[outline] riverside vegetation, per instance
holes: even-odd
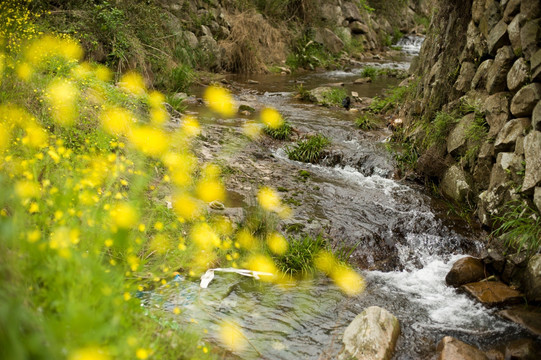
[[[247,343],[238,324],[223,321],[219,329],[220,347],[207,343],[204,333],[194,333],[162,320],[140,305],[139,292],[161,286],[175,286],[171,281],[177,271],[195,279],[211,266],[242,267],[276,274],[262,279],[280,284],[295,282],[293,275],[318,271],[326,274],[348,295],[358,294],[365,287],[362,277],[334,255],[321,239],[286,240],[265,218],[288,217],[290,211],[273,188],[262,187],[257,194],[260,215],[247,224],[233,224],[224,217],[208,215],[207,204],[226,199],[219,166],[211,163],[200,163],[192,151],[192,141],[200,132],[197,118],[184,116],[178,128],[166,130],[171,118],[165,107],[163,94],[146,86],[143,76],[134,71],[118,72],[128,67],[131,57],[130,28],[122,19],[122,11],[107,2],[92,5],[99,16],[93,17],[84,12],[58,10],[62,16],[76,16],[81,22],[98,20],[103,22],[99,31],[109,32],[118,25],[127,37],[118,36],[114,48],[106,50],[106,60],[116,71],[96,62],[84,61],[84,50],[72,34],[43,34],[35,10],[45,7],[45,1],[1,3],[2,49],[0,57],[0,183],[3,190],[0,195],[0,355],[7,359],[119,359],[175,358],[198,359],[217,358],[227,350],[240,351]],[[236,113],[231,94],[220,86],[209,86],[204,96],[208,108],[224,118]],[[285,123],[275,109],[264,109],[259,124],[247,124],[244,132],[253,138],[265,126],[278,130]],[[177,81],[184,83],[190,71],[176,70]],[[80,38],[93,44],[94,38],[81,34]],[[163,86],[172,79],[164,75]],[[172,313],[179,314],[184,309],[174,308]]]

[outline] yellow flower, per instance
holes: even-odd
[[[273,253],[278,255],[282,255],[286,253],[288,248],[288,243],[286,239],[281,235],[277,233],[273,233],[268,236],[267,240],[267,244],[269,248]]]
[[[198,197],[202,200],[208,203],[215,201],[219,201],[223,202],[225,199],[225,189],[223,185],[220,181],[212,179],[203,179],[197,184],[196,191]]]
[[[117,227],[126,229],[133,228],[137,223],[139,217],[135,209],[130,204],[124,203],[119,203],[114,206],[110,213],[112,218],[113,222]]]
[[[253,254],[248,260],[246,265],[248,269],[255,271],[263,272],[273,274],[278,274],[278,270],[276,266],[271,258],[265,255],[259,254]],[[276,276],[260,275],[259,276],[262,280],[269,281],[275,280]]]
[[[262,110],[261,114],[261,118],[264,124],[270,128],[274,129],[278,128],[283,124],[283,120],[282,117],[278,111],[274,109],[270,108],[266,108]]]
[[[67,80],[57,79],[52,81],[47,90],[47,97],[52,107],[52,115],[55,121],[61,125],[69,126],[73,124],[77,115],[76,103],[78,95],[78,91],[75,85]]]
[[[146,154],[150,156],[156,157],[162,155],[168,150],[170,141],[168,136],[162,131],[158,129],[147,126],[141,126],[141,127],[134,129],[129,136],[129,138],[136,148]]]
[[[149,96],[148,100],[151,107],[157,108],[161,108],[163,105],[165,101],[165,96],[161,93],[158,91],[153,90],[149,95]]]
[[[95,73],[96,78],[102,81],[107,82],[111,80],[113,75],[110,69],[105,66],[101,65],[97,65],[99,66],[96,66]]]
[[[143,78],[138,74],[134,72],[129,72],[124,74],[120,80],[119,85],[122,89],[135,95],[139,96],[144,95],[146,91],[146,87]]]
[[[224,116],[228,117],[234,115],[236,112],[234,101],[232,96],[229,91],[223,88],[218,86],[213,85],[206,88],[204,95],[204,99],[210,109]]]
[[[1,123],[0,124],[0,151],[1,151],[9,146],[10,142],[10,138],[11,138],[9,130]],[[1,112],[1,108],[0,110]]]
[[[220,245],[220,240],[217,234],[213,230],[207,223],[200,223],[193,226],[190,233],[190,237],[196,246],[198,246],[200,249],[207,250]]]
[[[352,269],[346,266],[342,265],[335,268],[331,273],[331,277],[334,281],[337,286],[346,294],[350,296],[356,295],[364,291],[365,287],[365,283],[364,278]]]
[[[248,250],[250,250],[254,249],[257,245],[257,241],[247,229],[242,229],[236,235],[238,243],[244,248]]]
[[[88,347],[79,349],[70,354],[68,360],[109,360],[110,357],[105,350],[98,347]]]
[[[259,191],[257,197],[258,201],[260,205],[264,210],[278,212],[281,208],[281,203],[279,195],[272,189],[268,187],[262,187]]]
[[[137,358],[142,360],[147,359],[150,355],[150,350],[142,348],[140,348],[136,350],[136,356]]]
[[[36,124],[30,124],[26,129],[26,136],[22,140],[23,145],[28,145],[34,148],[41,148],[47,146],[47,138],[48,140],[47,134],[43,128]]]
[[[15,184],[15,191],[18,196],[22,199],[37,198],[41,196],[41,190],[39,184],[35,182],[31,181],[20,181]]]
[[[200,131],[200,126],[196,118],[192,116],[185,116],[182,120],[181,128],[183,132],[186,136],[190,138],[199,135]]]
[[[150,242],[150,249],[155,252],[159,254],[163,254],[167,252],[171,247],[171,243],[167,236],[161,234],[157,234],[159,235],[154,236]]]
[[[150,116],[152,123],[159,125],[163,124],[169,117],[169,115],[167,111],[163,108],[152,108],[150,111]]]
[[[41,233],[38,229],[30,231],[27,234],[27,238],[28,242],[33,243],[37,242],[41,237]]]
[[[33,74],[34,70],[31,65],[25,62],[18,64],[16,68],[16,73],[18,77],[22,80],[27,81],[29,81]]]
[[[185,193],[181,193],[174,196],[173,201],[173,209],[177,215],[188,220],[194,219],[195,217],[199,216],[201,210],[198,202],[194,198],[189,195]]]
[[[245,337],[240,328],[236,323],[230,322],[223,322],[220,326],[218,332],[218,336],[223,345],[227,348],[232,351],[240,351],[245,348],[247,342]]]
[[[134,124],[135,120],[128,110],[118,107],[114,107],[106,110],[100,114],[100,118],[101,124],[104,130],[109,133],[113,135],[126,135],[130,128]]]

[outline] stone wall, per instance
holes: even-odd
[[[458,108],[460,104],[470,104],[471,111],[484,118],[487,135],[483,139],[481,144],[473,144],[468,131],[464,131],[476,116],[467,113],[451,131],[441,157],[445,159],[446,168],[438,174],[443,194],[457,201],[471,200],[477,205],[479,218],[484,225],[491,225],[492,216],[501,214],[502,206],[511,199],[525,198],[541,211],[541,2],[537,0],[458,0],[453,2],[441,1],[414,71],[420,78],[416,99],[407,106],[410,128],[420,121],[431,121],[437,111],[449,111]],[[473,158],[465,159],[463,155],[469,151],[474,154]]]

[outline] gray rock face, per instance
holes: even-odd
[[[520,34],[522,51],[524,55],[526,60],[530,60],[530,58],[539,48],[539,41],[541,37],[541,19],[527,21],[521,29]]]
[[[199,38],[199,45],[202,50],[209,55],[209,60],[211,60],[211,64],[210,67],[214,69],[219,69],[220,67],[222,57],[222,53],[221,49],[214,38],[206,35]]]
[[[485,9],[485,4],[486,0],[474,0],[472,6],[472,18],[475,23],[478,24],[483,16]]]
[[[494,93],[503,91],[506,89],[507,79],[507,72],[511,69],[515,56],[511,46],[503,46],[497,50],[497,53],[493,63],[488,72],[487,77],[486,89],[489,94],[494,94]]]
[[[507,86],[509,90],[514,92],[518,90],[528,82],[529,78],[529,69],[527,64],[525,60],[521,57],[515,61],[510,70],[507,74]]]
[[[525,275],[525,294],[528,300],[537,302],[541,300],[541,254],[537,254],[532,256],[528,262]]]
[[[510,115],[509,112],[509,93],[504,92],[500,92],[490,96],[487,98],[482,107],[482,110],[485,112],[487,121],[490,126],[490,128],[488,136],[491,137],[497,135],[508,120]]]
[[[465,92],[470,89],[472,80],[475,75],[476,71],[475,64],[470,62],[462,62],[460,73],[454,85],[455,89]]]
[[[440,184],[440,188],[445,196],[458,202],[461,202],[468,198],[471,195],[472,191],[470,184],[464,171],[459,166],[455,164],[448,169],[445,173]]]
[[[185,40],[190,47],[190,48],[195,49],[198,47],[199,43],[199,42],[196,36],[193,32],[187,31],[186,30],[183,34]]]
[[[526,191],[541,183],[541,131],[531,131],[524,139],[524,152],[526,164],[526,168],[524,180],[522,187],[522,191]]]
[[[531,19],[541,17],[541,3],[537,0],[522,0],[521,3],[521,13],[525,14],[527,17]]]
[[[541,131],[541,99],[534,108],[533,112],[532,113],[532,126],[534,130],[538,130]]]
[[[342,359],[348,359],[352,358],[362,360],[390,360],[392,356],[400,331],[399,323],[397,318],[386,310],[377,306],[373,306],[366,309],[354,319],[346,329],[343,336],[344,350],[340,357]]]
[[[514,151],[515,145],[517,140],[519,136],[523,135],[530,126],[530,118],[520,118],[518,119],[513,119],[506,123],[502,129],[498,134],[495,141],[494,146],[496,152],[509,151]]]
[[[540,212],[541,210],[541,187],[536,187],[534,191],[534,196],[533,200],[535,205]]]
[[[514,52],[517,53],[521,50],[522,45],[521,42],[520,31],[522,27],[527,21],[526,17],[522,14],[518,14],[510,23],[507,30],[510,41],[512,47]]]
[[[318,29],[314,37],[315,41],[322,44],[333,53],[338,53],[344,48],[344,44],[342,40],[328,28],[324,28],[322,29]]]
[[[510,0],[507,4],[504,11],[503,16],[503,20],[508,23],[512,20],[514,16],[520,12],[521,2],[521,0]]]
[[[537,103],[541,98],[541,83],[533,83],[526,86],[519,90],[512,99],[510,109],[512,114],[517,117],[521,117],[530,116],[533,110]]]
[[[468,25],[466,41],[466,45],[463,50],[462,54],[460,55],[459,60],[461,63],[467,60],[472,61],[483,56],[487,51],[486,39],[481,34],[479,30],[472,19]]]
[[[489,189],[493,189],[500,186],[504,186],[508,185],[511,180],[516,183],[521,180],[517,174],[518,171],[523,170],[522,165],[523,157],[514,153],[510,152],[502,152],[498,153],[496,161],[492,169],[489,186]]]
[[[459,155],[463,155],[466,149],[467,135],[467,130],[475,120],[475,116],[474,112],[469,114],[465,115],[453,129],[450,133],[447,139],[447,152],[454,156]]]
[[[488,50],[490,54],[494,55],[499,48],[510,43],[507,31],[507,24],[502,20],[493,27],[488,36],[487,39]],[[521,38],[522,36],[522,30],[521,32]]]
[[[540,81],[541,83],[541,49],[539,49],[532,55],[530,59],[531,69],[530,74],[531,72],[531,77],[532,81]]]
[[[480,64],[474,77],[472,80],[471,85],[471,89],[473,90],[481,88],[483,88],[486,86],[487,74],[494,60],[490,59],[484,61]]]
[[[446,336],[438,343],[437,350],[439,353],[439,360],[488,360],[484,353],[480,350],[472,346],[450,336]]]
[[[353,34],[367,34],[370,30],[368,26],[358,21],[354,21],[350,23],[349,26],[350,29]]]
[[[448,285],[457,287],[468,283],[475,282],[479,281],[486,277],[485,270],[483,262],[479,259],[471,257],[465,257],[456,261],[449,272],[446,276],[445,280]]]
[[[358,21],[362,20],[360,12],[357,6],[357,5],[352,2],[344,2],[342,5],[342,16],[347,20],[351,22],[352,21]]]
[[[499,4],[494,0],[485,0],[485,9],[479,23],[479,28],[481,32],[487,39],[489,36],[489,34],[502,18],[501,10]]]

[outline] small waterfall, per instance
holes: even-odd
[[[411,35],[405,35],[394,45],[401,47],[401,50],[407,54],[413,56],[415,56],[419,54],[421,46],[425,38],[421,36]]]

